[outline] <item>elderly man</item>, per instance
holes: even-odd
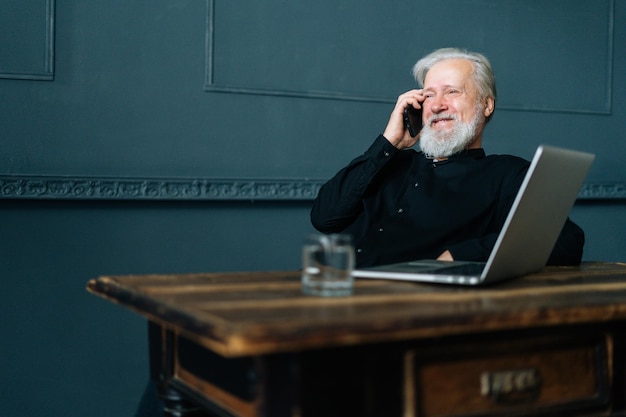
[[[379,135],[367,151],[341,170],[321,188],[311,212],[311,221],[315,228],[324,233],[346,233],[352,235],[355,245],[357,268],[418,259],[486,261],[529,166],[529,161],[510,155],[486,155],[482,147],[482,131],[493,114],[497,98],[494,75],[490,63],[483,55],[458,49],[447,48],[435,51],[418,61],[412,70],[420,88],[400,95],[383,134]],[[565,265],[580,264],[584,242],[584,232],[568,219],[547,263]],[[422,130],[413,138],[406,129],[403,114],[408,106],[422,110]],[[419,141],[421,152],[411,149]]]

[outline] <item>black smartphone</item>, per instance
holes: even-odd
[[[422,126],[422,110],[415,109],[411,104],[404,109],[404,119],[405,125],[411,136],[414,137],[421,131]]]

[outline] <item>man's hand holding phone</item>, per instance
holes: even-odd
[[[407,129],[411,137],[416,137],[420,132],[423,126],[422,117],[422,109],[415,109],[412,105],[408,105],[410,106],[405,107],[403,115],[404,115],[404,122]]]
[[[419,139],[419,135],[422,125],[422,104],[425,98],[423,94],[423,90],[411,90],[399,96],[384,133],[383,136],[393,145],[399,149],[404,149],[409,148],[415,145]]]

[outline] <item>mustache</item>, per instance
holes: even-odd
[[[427,121],[429,125],[435,122],[443,120],[448,120],[459,121],[458,116],[455,114],[451,114],[444,113],[440,114],[436,114],[431,116]]]

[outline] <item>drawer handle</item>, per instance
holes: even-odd
[[[495,403],[524,403],[534,401],[539,395],[541,384],[541,377],[539,371],[534,368],[529,368],[525,369],[511,370],[491,372],[483,372],[480,379],[481,389],[481,396],[490,397]]]

